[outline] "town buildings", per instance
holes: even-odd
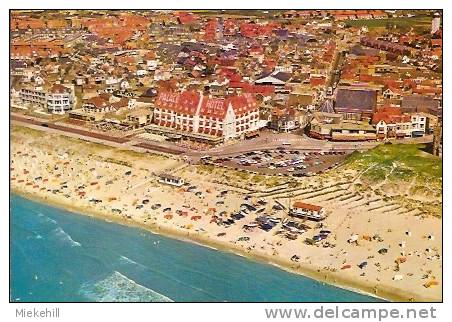
[[[69,88],[59,84],[54,84],[53,86],[46,88],[41,86],[35,87],[26,87],[21,89],[19,95],[20,102],[24,105],[43,109],[49,112],[62,114],[72,109],[74,104],[74,96],[72,90]]]
[[[378,24],[378,19],[396,17],[411,22],[405,12],[381,10],[295,10],[263,12],[258,20],[248,15],[221,11],[214,15],[184,11],[124,11],[120,13],[105,11],[101,16],[89,11],[66,17],[64,13],[57,11],[43,13],[43,20],[24,12],[11,12],[11,101],[15,111],[22,112],[29,106],[28,114],[38,109],[41,117],[48,117],[45,113],[66,113],[70,121],[83,121],[89,127],[105,123],[125,125],[114,128],[120,130],[145,127],[146,131],[157,132],[169,139],[204,141],[215,144],[227,140],[253,137],[262,127],[279,132],[306,133],[315,139],[345,141],[371,140],[403,137],[391,134],[398,131],[408,137],[430,134],[436,124],[442,124],[442,36],[441,13],[421,9],[412,23],[417,27],[405,30],[403,26],[382,27],[375,30],[367,21]],[[397,108],[401,114],[387,116],[382,110],[387,107]],[[416,25],[417,19],[425,19],[426,23]]]
[[[286,72],[280,71],[275,70],[274,72],[268,74],[262,75],[257,79],[255,80],[255,84],[262,85],[268,85],[275,86],[275,92],[278,93],[287,94],[290,92],[286,87],[287,82],[291,79],[291,74]]]
[[[422,114],[417,113],[403,114],[400,109],[387,107],[380,110],[373,115],[372,124],[376,125],[376,131],[378,139],[391,138],[421,137],[430,132],[429,125],[429,118]]]
[[[270,129],[280,132],[289,132],[299,128],[303,129],[307,125],[308,121],[308,117],[306,112],[297,110],[291,107],[281,108],[276,106],[272,111],[269,126]]]

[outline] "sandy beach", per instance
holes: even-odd
[[[393,301],[442,301],[442,225],[441,218],[425,214],[416,209],[409,209],[393,199],[375,195],[372,191],[358,190],[359,173],[344,172],[339,168],[323,175],[297,179],[287,184],[284,178],[268,176],[258,182],[249,181],[234,170],[186,164],[182,158],[148,154],[142,154],[13,126],[11,134],[11,157],[10,170],[12,191],[25,197],[118,223],[140,227],[159,233],[274,264],[284,269],[328,283],[381,297]],[[293,239],[288,238],[283,223],[291,219],[286,211],[274,205],[282,205],[287,209],[296,199],[324,207],[328,216],[322,223],[303,221],[305,229]],[[280,221],[269,232],[254,226],[258,212],[250,211],[242,218],[231,224],[223,224],[231,215],[240,211],[245,203]],[[163,172],[182,177],[188,185],[176,187],[160,183],[158,174]],[[321,229],[331,231],[328,237],[315,245],[307,245],[304,240],[318,234]]]

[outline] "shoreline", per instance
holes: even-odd
[[[111,214],[111,213],[90,207],[78,206],[74,206],[69,198],[64,202],[55,198],[43,197],[36,193],[27,192],[11,185],[10,192],[25,198],[69,211],[122,225],[143,229],[152,233],[162,235],[182,241],[192,243],[218,251],[222,251],[246,258],[258,262],[268,264],[291,273],[304,276],[320,282],[369,296],[393,302],[442,302],[432,298],[419,296],[418,294],[387,286],[386,285],[381,288],[372,283],[359,281],[353,278],[342,276],[340,274],[325,270],[312,264],[300,263],[296,263],[283,259],[262,254],[257,251],[247,252],[240,247],[227,242],[223,242],[197,234],[183,233],[179,230],[161,226],[157,224],[145,224],[133,219],[123,219]]]

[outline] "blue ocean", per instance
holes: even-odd
[[[256,262],[228,253],[169,238],[140,229],[115,224],[73,213],[28,200],[13,194],[11,198],[10,273],[10,300],[17,302],[103,302],[124,301],[131,302],[277,302],[281,301],[300,302],[359,302],[380,301],[374,298],[320,283],[308,278],[289,273],[270,265]]]

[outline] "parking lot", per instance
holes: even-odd
[[[202,162],[215,164],[243,170],[247,170],[264,174],[275,175],[289,175],[297,177],[314,175],[323,172],[336,166],[342,162],[350,152],[340,151],[329,151],[321,152],[292,150],[288,150],[284,148],[280,148],[273,150],[254,151],[227,157],[214,157],[206,156],[202,158]]]

